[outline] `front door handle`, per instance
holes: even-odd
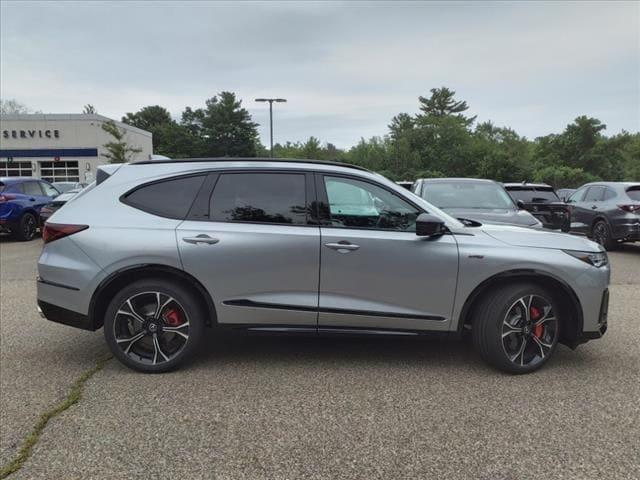
[[[206,244],[217,244],[220,240],[216,238],[213,238],[205,234],[201,234],[194,237],[183,237],[183,241],[187,243],[193,244],[197,244],[201,243]]]
[[[593,210],[597,209],[599,207],[596,205],[594,205],[590,208]]]
[[[336,250],[340,253],[348,253],[348,252],[357,250],[361,247],[359,245],[351,244],[350,242],[342,241],[337,243],[326,243],[325,246],[331,249]]]

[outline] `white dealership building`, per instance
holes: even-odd
[[[0,177],[13,176],[30,176],[47,180],[51,182],[64,181],[91,182],[95,177],[96,167],[109,162],[104,156],[106,143],[114,141],[113,137],[102,129],[102,125],[111,119],[97,114],[26,114],[24,115],[0,115]],[[140,149],[140,153],[133,155],[132,160],[148,160],[152,153],[152,133],[119,122],[115,122],[120,128],[125,130],[125,141],[132,147]]]

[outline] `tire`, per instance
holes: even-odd
[[[472,338],[475,349],[486,362],[498,370],[514,374],[520,374],[532,372],[542,367],[552,356],[557,346],[560,329],[560,311],[557,304],[549,292],[533,283],[518,283],[511,285],[502,285],[489,292],[479,303],[472,320]]]
[[[610,229],[606,221],[602,220],[598,220],[593,224],[591,235],[594,240],[601,245],[607,250],[613,250],[618,244],[613,240]]]
[[[35,216],[32,213],[28,212],[24,213],[14,228],[12,228],[12,234],[15,239],[19,241],[31,241],[36,235],[38,226],[38,222]]]
[[[205,314],[198,299],[193,292],[174,282],[163,279],[145,279],[133,283],[125,287],[116,294],[106,309],[104,321],[104,333],[106,341],[112,353],[121,363],[134,370],[150,373],[157,373],[171,370],[187,361],[197,350],[204,336]]]

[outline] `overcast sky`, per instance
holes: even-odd
[[[499,126],[509,126],[529,138],[560,131],[578,115],[596,116],[608,125],[607,134],[640,130],[640,2],[614,3],[525,2],[503,3],[322,3],[300,2],[269,3],[145,2],[32,3],[1,1],[0,92],[3,98],[13,98],[43,112],[62,113],[80,112],[85,103],[93,104],[101,114],[117,119],[146,105],[162,104],[178,119],[185,106],[200,107],[207,98],[225,89],[238,93],[260,127],[263,144],[268,145],[268,107],[252,100],[260,96],[282,96],[289,102],[277,105],[274,117],[276,141],[303,140],[312,135],[341,147],[352,146],[362,137],[384,135],[391,117],[400,112],[416,113],[418,96],[444,85],[456,91],[458,98],[466,100],[479,121],[490,120]]]

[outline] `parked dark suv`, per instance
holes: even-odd
[[[567,201],[572,208],[571,225],[571,231],[587,235],[608,249],[614,248],[618,243],[640,241],[640,182],[595,182],[583,186],[574,193]]]
[[[562,201],[551,186],[546,184],[524,183],[505,183],[504,185],[509,194],[517,203],[519,207],[528,211],[537,219],[541,222],[544,228],[555,229],[559,229],[567,233],[570,229],[570,209],[566,203]]]

